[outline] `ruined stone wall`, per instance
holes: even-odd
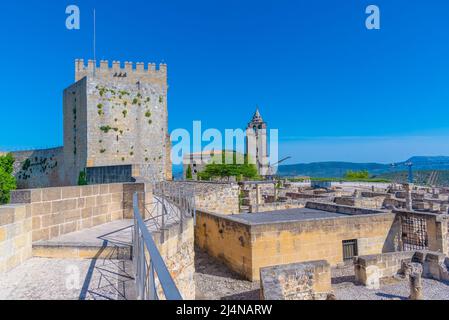
[[[281,202],[265,203],[258,206],[250,206],[249,211],[251,213],[261,213],[273,211],[284,210],[299,208],[304,208],[307,202],[305,201],[291,201],[287,202]]]
[[[0,274],[10,271],[32,256],[32,250],[31,246],[32,240],[32,223],[30,210],[24,205],[8,205],[6,206],[0,206]]]
[[[387,197],[383,196],[377,197],[378,196],[374,197],[365,198],[345,197],[338,197],[334,199],[335,203],[340,205],[351,206],[362,208],[377,209],[382,209],[384,204],[385,198]]]
[[[194,220],[191,218],[170,226],[162,232],[161,231],[153,233],[153,237],[164,261],[184,300],[195,300],[195,283],[194,279],[195,269],[194,234]],[[159,287],[159,296],[164,297],[162,288]]]
[[[258,280],[260,275],[259,271],[262,267],[319,260],[325,260],[334,266],[343,262],[343,241],[357,239],[359,254],[364,255],[395,251],[398,247],[399,225],[395,218],[395,214],[383,213],[336,218],[309,220],[285,223],[253,224],[238,222],[222,215],[203,212],[199,212],[197,216],[196,236],[196,245],[205,250],[212,256],[223,261],[233,270],[250,280],[254,281]]]
[[[252,273],[252,254],[251,231],[251,226],[227,219],[223,216],[215,214],[197,211],[197,223],[195,229],[195,245],[205,251],[211,256],[223,262],[233,270],[240,274],[250,278]]]
[[[357,282],[371,289],[378,289],[380,286],[380,280],[384,278],[392,277],[396,275],[404,273],[404,265],[411,262],[423,265],[423,277],[443,281],[449,281],[449,260],[446,255],[438,252],[420,251],[409,251],[407,252],[399,252],[365,256],[360,256],[354,260],[355,273]]]
[[[55,186],[62,186],[64,182],[61,174],[64,170],[63,163],[64,163],[63,148],[56,148],[52,149],[48,149],[27,151],[11,152],[15,160],[13,173],[17,181],[17,186],[19,189],[40,188]]]
[[[262,268],[260,272],[261,286],[261,299],[266,300],[326,300],[328,296],[332,292],[331,277],[331,266],[325,261],[313,261],[313,262],[284,265]]]
[[[240,212],[239,203],[239,195],[240,189],[238,184],[230,183],[206,182],[189,182],[186,181],[182,182],[173,182],[173,184],[183,187],[184,186],[188,188],[194,188],[195,196],[195,205],[198,210],[223,214],[237,214]]]
[[[75,187],[66,187],[13,191],[11,197],[11,203],[20,204],[26,204],[30,211],[32,222],[32,236],[33,242],[52,239],[61,235],[81,230],[116,220],[123,219],[123,200],[124,196],[122,184],[112,184],[110,185],[102,185]]]
[[[402,225],[401,234],[407,238],[412,239],[418,236],[422,236],[422,234],[417,227],[414,233],[410,228],[404,228],[405,218],[418,219],[423,219],[426,227],[427,236],[426,239],[428,250],[445,254],[449,254],[449,248],[448,235],[449,237],[448,226],[449,216],[446,214],[438,214],[414,212],[402,211],[398,210],[393,212],[397,214],[399,223]]]
[[[394,214],[378,214],[376,215],[346,217],[331,219],[323,219],[286,223],[252,226],[251,230],[252,262],[252,269],[251,278],[257,277],[261,267],[283,264],[319,260],[326,260],[333,266],[343,263],[343,241],[356,239],[358,244],[358,251],[360,255],[372,254],[393,251],[397,248],[397,242],[398,228]]]

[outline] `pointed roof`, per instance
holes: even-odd
[[[253,117],[251,122],[256,123],[264,122],[259,110],[259,106],[258,108],[257,106],[256,111]]]

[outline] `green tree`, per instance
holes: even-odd
[[[80,186],[84,186],[88,185],[86,172],[85,171],[81,171],[79,175],[78,181],[78,185]]]
[[[243,155],[237,155],[236,151],[233,154],[228,152],[222,154],[222,160],[220,164],[214,162],[206,166],[204,171],[198,174],[199,178],[202,180],[210,180],[214,178],[226,178],[235,177],[239,181],[243,179],[243,178],[247,179],[252,180],[260,179],[257,168],[254,164],[251,164],[248,160],[248,156],[246,156],[242,159],[237,159],[237,157]],[[244,160],[242,161],[236,161],[238,160]],[[229,158],[232,156],[232,159]]]
[[[13,174],[13,165],[15,161],[11,153],[4,156],[0,156],[0,204],[7,204],[10,200],[10,192],[16,189],[17,185],[16,184],[16,180]]]
[[[347,179],[353,180],[362,179],[369,179],[370,177],[370,175],[368,171],[351,171],[351,170],[346,172],[345,177]]]
[[[186,179],[188,180],[192,180],[193,178],[192,172],[192,168],[190,164],[187,169],[186,175]]]

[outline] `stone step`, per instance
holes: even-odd
[[[132,256],[132,220],[121,220],[76,232],[60,236],[50,240],[37,242],[33,244],[33,256],[40,258],[73,259],[103,259],[126,260],[131,260]]]
[[[130,246],[105,245],[103,246],[79,244],[62,244],[53,243],[51,244],[34,244],[32,252],[33,257],[40,258],[69,259],[96,259],[119,260],[132,260],[132,247]]]

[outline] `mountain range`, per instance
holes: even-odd
[[[347,171],[362,171],[367,170],[371,176],[378,176],[384,174],[404,171],[408,170],[407,163],[413,163],[413,170],[429,171],[440,170],[449,170],[449,156],[415,156],[405,161],[392,164],[370,163],[333,162],[320,162],[305,164],[281,165],[278,169],[278,175],[283,177],[306,176],[321,178],[319,177],[328,177],[339,178],[344,177]]]

